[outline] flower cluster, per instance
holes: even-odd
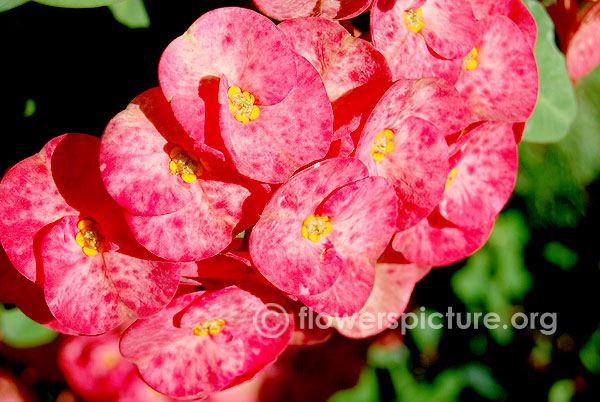
[[[16,282],[22,291],[13,301],[49,327],[67,334],[98,335],[135,320],[120,336],[120,354],[136,364],[143,380],[160,393],[177,398],[200,398],[248,380],[274,361],[289,344],[322,341],[328,336],[293,328],[295,315],[303,305],[331,319],[331,325],[347,337],[362,338],[381,332],[394,322],[369,330],[340,325],[342,318],[368,313],[404,311],[414,285],[434,266],[448,265],[468,256],[484,244],[516,181],[518,140],[537,99],[537,70],[532,50],[536,36],[535,22],[520,0],[380,0],[372,3],[370,42],[350,34],[336,19],[350,18],[368,9],[372,1],[256,1],[258,9],[277,19],[290,18],[277,25],[254,11],[238,8],[217,9],[202,16],[163,52],[158,71],[160,86],[140,94],[108,123],[101,139],[83,134],[67,134],[50,140],[39,153],[18,163],[5,174],[0,186],[0,241],[11,263],[22,276]]]

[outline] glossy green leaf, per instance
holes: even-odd
[[[115,20],[130,28],[146,28],[150,26],[150,22],[143,0],[124,0],[126,1],[119,2],[109,6],[109,8],[112,13]]]
[[[17,7],[29,1],[30,0],[0,0],[0,12],[8,11],[9,10]]]
[[[124,1],[125,0],[34,0],[35,2],[46,5],[50,6],[68,8],[92,8],[106,6]]]
[[[555,44],[555,35],[554,24],[541,4],[534,0],[525,0],[525,3],[535,18],[538,29],[538,36],[534,52],[538,68],[539,82],[539,90],[537,103],[533,113],[527,123],[523,136],[523,141],[543,143],[556,142],[565,136],[568,132],[569,126],[575,117],[576,109],[575,95],[567,72],[565,58]]]
[[[42,345],[50,342],[55,339],[58,333],[49,329],[37,323],[26,316],[17,308],[6,310],[0,305],[0,340],[10,346],[17,348],[28,348]]]

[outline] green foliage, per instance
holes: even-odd
[[[356,386],[350,389],[340,391],[334,394],[329,400],[329,402],[344,402],[348,401],[357,402],[375,402],[379,401],[378,383],[375,370],[367,367],[363,371]]]
[[[146,28],[150,26],[150,21],[144,5],[143,0],[127,0],[116,3],[108,6],[115,20],[130,28]]]
[[[0,340],[10,346],[17,348],[28,348],[42,345],[50,342],[55,339],[58,333],[43,326],[30,319],[26,316],[17,308],[6,310],[0,304]]]
[[[29,1],[30,0],[0,0],[0,12],[8,11],[9,10],[19,6]]]
[[[417,317],[418,325],[410,329],[410,334],[417,348],[423,353],[434,353],[437,349],[442,336],[442,328],[437,328],[444,325],[443,318],[433,316],[431,315],[438,312],[422,308],[413,312]],[[429,323],[433,324],[433,327],[429,325]],[[407,324],[411,325],[410,320]]]
[[[529,223],[534,227],[556,226],[561,227],[575,227],[580,218],[584,215],[587,198],[585,187],[597,178],[600,173],[600,134],[600,85],[600,66],[576,83],[577,107],[577,116],[570,128],[567,137],[555,144],[540,144],[522,143],[519,147],[519,170],[515,193],[525,199]]]
[[[25,107],[23,115],[26,118],[30,117],[35,113],[36,109],[36,105],[34,100],[32,99],[27,99],[25,105]]]
[[[523,136],[523,141],[543,143],[555,142],[567,135],[569,127],[576,115],[576,106],[575,95],[566,68],[565,57],[556,46],[554,24],[542,5],[534,0],[524,0],[536,21],[538,29],[538,36],[534,52],[538,68],[539,82],[539,90],[537,103],[533,113],[527,123]]]
[[[126,0],[34,0],[35,2],[46,5],[50,6],[68,8],[92,8],[110,5],[125,1]]]
[[[517,210],[510,210],[501,214],[487,243],[481,250],[469,258],[465,266],[454,274],[451,280],[453,291],[471,312],[495,312],[499,314],[501,319],[501,325],[494,329],[490,328],[490,332],[496,341],[501,344],[506,344],[512,341],[513,336],[510,319],[515,309],[515,303],[520,303],[526,293],[532,286],[531,274],[527,270],[524,263],[523,253],[530,236],[522,214]]]
[[[549,402],[569,402],[573,396],[575,392],[575,386],[571,380],[566,379],[562,379],[553,384],[549,392],[548,399]]]
[[[598,328],[592,335],[585,345],[580,349],[579,354],[580,359],[582,363],[586,368],[586,369],[595,374],[600,374],[600,328]]]
[[[565,246],[559,242],[551,242],[546,244],[543,251],[544,258],[548,261],[559,267],[564,270],[569,270],[577,264],[578,260],[578,256],[577,252]]]

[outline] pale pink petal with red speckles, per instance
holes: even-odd
[[[44,273],[44,288],[46,301],[50,310],[60,323],[80,333],[92,335],[104,333],[116,327],[127,318],[128,311],[120,302],[114,286],[106,275],[104,263],[101,252],[91,257],[85,255],[75,240],[78,218],[73,216],[67,216],[54,226],[46,235],[42,244],[42,254]]]
[[[36,255],[39,251],[41,239],[38,233],[44,226],[57,220],[68,214],[77,212],[63,200],[52,178],[50,163],[51,156],[55,148],[66,136],[59,136],[48,142],[40,152],[20,162],[8,170],[0,184],[0,238],[2,245],[15,268],[29,280],[36,281]]]
[[[305,169],[294,176],[277,190],[265,207],[261,218],[252,230],[249,246],[251,257],[258,270],[279,289],[295,295],[307,295],[321,293],[331,287],[342,270],[342,261],[326,236],[324,241],[314,242],[302,237],[302,225],[304,220],[317,212],[319,206],[328,195],[341,186],[365,177],[369,174],[363,163],[356,159],[337,157],[314,165]]]
[[[432,268],[415,264],[389,264],[377,263],[375,270],[375,282],[371,293],[365,305],[354,315],[344,318],[337,318],[333,320],[333,326],[344,336],[357,339],[373,336],[382,332],[394,324],[405,310],[415,286]]]
[[[213,256],[225,249],[232,239],[233,235],[233,230],[241,218],[243,203],[250,194],[248,190],[239,185],[217,181],[200,179],[190,184],[191,199],[183,208],[170,214],[155,216],[144,216],[127,214],[126,219],[137,241],[153,254],[171,261],[195,261]]]
[[[258,104],[267,105],[277,103],[283,99],[295,85],[296,77],[295,56],[288,46],[287,40],[269,19],[251,10],[231,7],[214,10],[206,13],[193,23],[185,34],[173,41],[166,49],[161,58],[159,65],[159,79],[161,88],[165,96],[172,106],[175,115],[186,131],[201,145],[204,141],[204,112],[216,99],[207,98],[198,92],[204,81],[225,75],[230,83],[252,93],[256,98]]]
[[[518,26],[525,36],[531,48],[534,49],[537,36],[537,26],[534,18],[522,0],[469,0],[475,16],[478,20],[494,15],[502,15],[507,17],[513,21]]]
[[[477,66],[470,70],[462,69],[460,76],[455,85],[465,103],[466,123],[488,120],[516,122],[527,120],[534,108],[537,100],[538,86],[538,76],[536,62],[532,50],[523,34],[514,22],[503,16],[491,16],[477,22],[482,33],[477,45]]]
[[[448,147],[442,134],[434,125],[415,117],[409,117],[398,121],[399,116],[393,113],[394,108],[389,108],[390,103],[386,102],[381,103],[382,107],[377,106],[366,125],[357,148],[357,157],[367,165],[371,174],[386,177],[391,181],[397,194],[398,210],[398,217],[397,224],[398,230],[404,230],[414,225],[429,214],[441,200],[447,178],[448,168]],[[385,155],[381,161],[375,161],[371,152],[376,136],[385,129],[393,131],[394,136],[391,141],[394,145],[393,150]],[[389,99],[393,98],[394,93],[390,93]]]
[[[143,93],[135,98],[126,109],[115,116],[108,124],[102,136],[100,154],[100,168],[104,184],[108,192],[121,207],[132,213],[142,215],[163,215],[180,209],[191,199],[188,185],[181,180],[179,176],[171,174],[169,167],[170,158],[168,153],[167,144],[174,146],[182,143],[187,136],[177,123],[168,104],[159,88],[154,88]]]
[[[334,140],[339,139],[360,129],[374,105],[391,83],[391,73],[384,56],[367,41],[351,36],[340,24],[321,18],[300,18],[283,22],[277,26],[290,40],[295,51],[307,59],[317,70],[321,76],[333,107],[334,117]]]
[[[570,40],[566,52],[566,60],[568,72],[572,80],[577,80],[590,72],[600,64],[600,3],[595,3],[590,9],[583,18],[581,24]]]
[[[280,21],[303,17],[318,17],[335,20],[343,20],[353,18],[368,10],[373,0],[276,0],[252,0],[260,12],[272,18]]]
[[[483,124],[474,130],[470,139],[463,147],[461,158],[456,167],[456,174],[451,180],[439,205],[439,211],[446,219],[463,228],[476,228],[494,220],[509,199],[514,187],[516,179],[518,162],[517,149],[514,138],[514,134],[510,123],[492,123]]]
[[[256,119],[245,123],[238,122],[231,113],[227,93],[230,83],[225,76],[221,79],[219,95],[221,136],[236,169],[242,174],[255,180],[272,183],[280,183],[286,181],[298,168],[325,156],[332,140],[333,130],[333,114],[328,97],[319,74],[305,58],[296,55],[296,63],[298,72],[296,85],[281,102],[273,105],[259,106],[260,114]]]
[[[431,215],[408,230],[395,234],[392,243],[394,250],[401,252],[409,261],[423,265],[442,266],[451,264],[467,257],[483,246],[491,233],[495,220],[485,223],[482,227],[469,229],[461,228],[444,219],[436,209]]]
[[[452,85],[457,79],[460,71],[461,59],[448,60],[432,54],[428,48],[425,40],[422,35],[409,30],[404,20],[404,9],[401,5],[408,2],[394,2],[383,0],[378,0],[371,11],[371,34],[375,47],[384,54],[392,71],[394,80],[403,79],[417,79],[427,77],[437,77],[445,79]],[[421,2],[411,5],[418,7]]]
[[[175,397],[189,397],[222,390],[246,374],[260,369],[274,361],[287,345],[294,328],[292,316],[284,311],[276,312],[267,310],[265,294],[246,291],[234,286],[215,292],[197,293],[185,295],[176,299],[164,310],[146,320],[139,320],[126,330],[121,339],[120,349],[123,355],[137,364],[142,378],[157,391]],[[219,333],[197,337],[191,329],[203,321],[221,319],[226,322]],[[282,330],[277,336],[264,336],[255,322],[255,317],[265,313],[265,323]]]

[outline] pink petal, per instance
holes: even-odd
[[[78,218],[73,216],[67,216],[51,229],[45,237],[42,246],[42,255],[44,271],[44,288],[46,301],[50,310],[60,323],[78,332],[91,335],[104,333],[116,327],[127,318],[127,310],[121,305],[113,284],[106,276],[104,263],[101,252],[92,257],[86,256],[79,245],[75,241]]]
[[[596,3],[585,15],[582,20],[581,24],[570,40],[567,48],[566,57],[567,69],[572,80],[577,80],[590,72],[600,64],[600,4]]]
[[[372,0],[298,0],[291,2],[288,0],[252,0],[260,12],[272,18],[280,21],[303,17],[319,17],[336,20],[350,19],[355,17],[366,11],[371,6]]]
[[[249,247],[251,256],[259,272],[278,288],[286,292],[297,295],[307,295],[321,293],[331,287],[342,270],[342,262],[338,254],[331,246],[331,240],[316,243],[303,238],[301,231],[303,221],[311,215],[316,213],[317,208],[328,195],[341,186],[365,177],[368,169],[358,159],[338,157],[316,164],[298,173],[278,189],[266,206],[260,219],[251,232]]]
[[[483,246],[490,234],[495,220],[493,220],[478,228],[467,229],[458,227],[442,217],[436,209],[430,216],[408,230],[395,234],[392,244],[394,250],[401,252],[408,260],[417,264],[435,266],[442,266],[451,264],[469,256]]]
[[[300,18],[277,25],[290,40],[295,51],[307,59],[317,70],[322,78],[334,111],[334,139],[339,139],[359,129],[375,104],[391,82],[391,72],[383,55],[368,42],[352,36],[339,24],[322,18]]]
[[[375,281],[373,289],[366,303],[359,312],[352,316],[345,318],[337,318],[333,320],[333,326],[344,336],[357,339],[369,337],[380,333],[394,324],[405,310],[415,285],[420,280],[429,272],[431,268],[414,264],[385,264],[377,263],[375,271]]]
[[[456,87],[464,101],[467,114],[466,121],[470,123],[485,120],[494,120],[514,122],[525,121],[534,109],[537,100],[538,84],[538,76],[535,58],[532,51],[523,34],[513,22],[504,16],[492,16],[478,22],[482,34],[476,46],[478,50],[477,61],[477,66],[470,70],[462,69]]]
[[[182,209],[166,215],[152,216],[126,215],[127,221],[136,239],[153,254],[171,261],[195,261],[210,257],[225,249],[232,239],[233,235],[233,230],[241,218],[244,200],[250,195],[249,191],[242,186],[218,181],[200,179],[190,184],[190,198],[188,202]]]
[[[357,157],[367,165],[371,174],[386,177],[391,181],[398,197],[398,218],[397,225],[399,230],[403,230],[414,225],[429,214],[441,200],[446,182],[448,171],[448,148],[444,137],[441,132],[429,123],[418,118],[409,117],[401,119],[405,116],[393,114],[397,109],[392,105],[397,97],[395,91],[389,91],[377,106],[366,125],[357,148]],[[371,152],[376,136],[385,129],[391,130],[394,134],[392,141],[395,148],[380,161],[375,161]]]
[[[502,15],[507,17],[513,21],[524,34],[531,48],[534,49],[537,36],[537,26],[535,20],[525,5],[522,0],[504,0],[500,1],[494,0],[469,0],[475,16],[478,20],[494,15]]]
[[[245,374],[260,369],[273,361],[287,345],[294,329],[292,316],[286,313],[270,311],[258,295],[232,286],[217,292],[187,294],[174,300],[166,309],[146,320],[138,320],[123,335],[120,346],[123,356],[138,363],[139,373],[147,383],[159,392],[175,397],[185,397],[198,396],[223,389]],[[211,335],[195,336],[192,328],[203,321],[221,319],[226,322],[221,332]],[[267,314],[266,319],[269,323],[282,328],[282,332],[275,337],[263,336],[255,324],[256,314]]]
[[[174,40],[166,49],[161,58],[159,66],[159,81],[164,94],[171,104],[175,116],[187,132],[199,143],[204,143],[204,113],[216,99],[204,99],[198,91],[208,79],[220,78],[223,73],[230,83],[254,94],[259,104],[266,105],[277,103],[283,99],[294,86],[296,79],[296,70],[294,57],[285,38],[268,18],[248,9],[229,7],[210,11],[195,21],[185,34]]]
[[[406,1],[399,1],[392,4],[386,0],[377,0],[371,12],[371,32],[374,44],[385,56],[392,71],[394,80],[403,79],[417,79],[427,77],[437,77],[442,78],[452,84],[457,80],[460,70],[462,59],[447,60],[434,55],[429,50],[424,37],[409,30],[404,20],[404,14]]]
[[[518,158],[512,125],[508,123],[485,123],[472,131],[472,135],[463,150],[462,157],[456,166],[456,176],[452,178],[439,205],[439,211],[446,219],[463,228],[475,228],[480,227],[495,219],[510,197],[516,182]]]
[[[178,176],[171,174],[169,167],[170,157],[165,148],[168,143],[179,144],[187,137],[176,121],[169,105],[159,88],[153,88],[136,97],[125,110],[116,115],[108,124],[102,137],[100,156],[100,168],[106,189],[119,205],[132,213],[142,215],[160,215],[170,213],[182,208],[190,198],[189,188]]]
[[[296,85],[282,101],[270,106],[259,106],[260,112],[259,117],[246,123],[239,123],[233,116],[230,110],[227,92],[230,84],[225,76],[221,80],[219,96],[221,132],[224,144],[237,170],[242,174],[255,180],[272,183],[285,182],[298,168],[325,156],[332,140],[333,128],[333,112],[322,81],[316,70],[302,57],[296,55],[296,64],[298,73]]]

